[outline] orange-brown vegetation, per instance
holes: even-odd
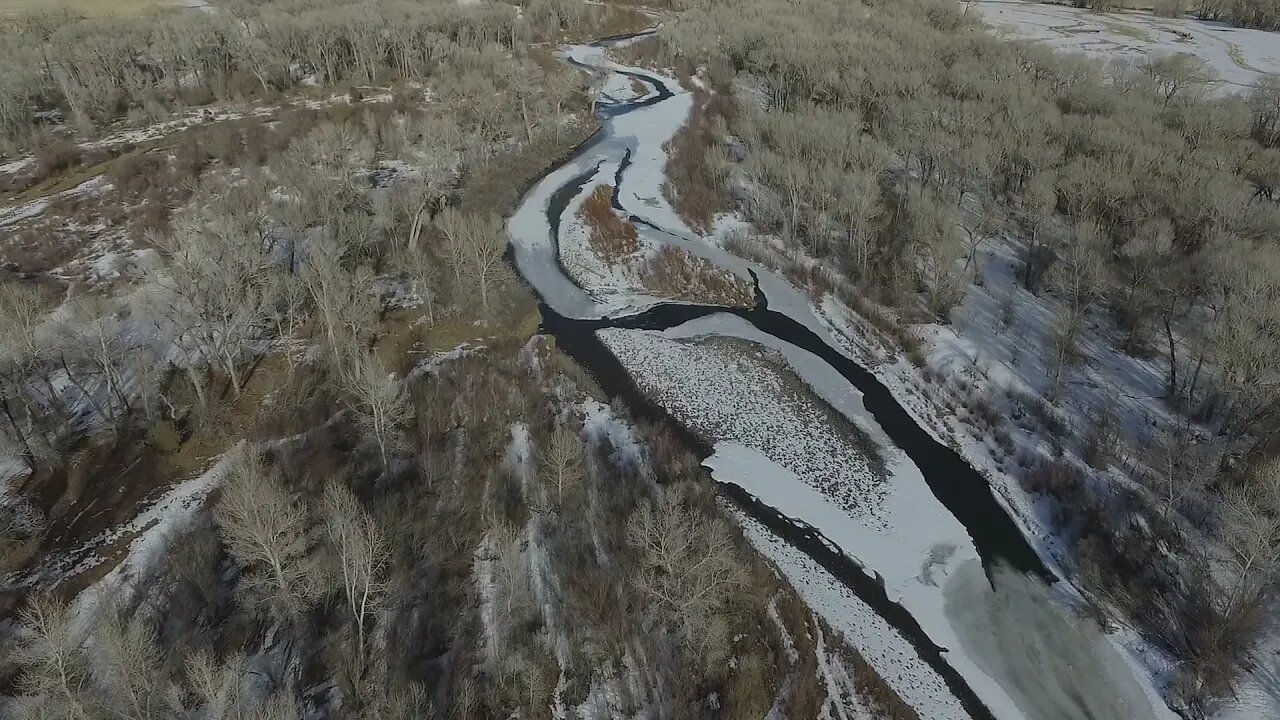
[[[750,307],[754,302],[754,291],[751,284],[729,271],[719,268],[709,261],[682,249],[667,246],[663,248],[642,270],[641,279],[646,288],[673,299],[692,302],[740,307]]]
[[[714,215],[733,209],[722,178],[716,176],[715,152],[719,143],[711,123],[712,118],[733,112],[730,101],[723,95],[712,95],[696,89],[694,109],[689,122],[669,144],[670,159],[666,168],[668,181],[664,189],[668,199],[681,217],[692,229],[704,234],[710,233]]]
[[[596,187],[584,203],[579,213],[579,218],[586,224],[590,231],[590,243],[593,250],[606,262],[615,263],[637,251],[639,247],[638,234],[634,225],[629,221],[618,216],[611,206],[612,188],[606,184]]]

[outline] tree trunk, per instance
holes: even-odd
[[[1196,366],[1189,381],[1186,395],[1189,408],[1194,405],[1194,394],[1198,384],[1198,379],[1205,360],[1205,353],[1201,352],[1198,357]]]
[[[1024,269],[1022,281],[1024,289],[1034,293],[1035,291],[1033,284],[1034,264],[1036,263],[1038,254],[1038,232],[1033,229],[1028,247],[1026,260],[1024,262]]]
[[[185,368],[187,372],[190,381],[197,395],[198,401],[201,407],[207,406],[207,401],[202,382],[195,367],[189,361]]]
[[[0,409],[2,409],[16,437],[23,447],[23,456],[29,467],[34,471],[36,468],[36,456],[25,433],[14,416],[8,398],[0,397]]]
[[[60,354],[61,365],[69,380],[81,393],[84,398],[92,407],[95,412],[108,424],[112,424],[112,416],[107,409],[102,406],[70,369],[64,355]]]
[[[235,397],[239,398],[242,393],[241,382],[234,359],[228,351],[223,353],[225,366],[234,391]]]
[[[527,142],[531,144],[533,141],[533,123],[531,122],[527,105],[527,99],[522,96],[521,99],[521,109],[522,115],[526,129]]]

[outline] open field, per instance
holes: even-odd
[[[1258,30],[1235,28],[1224,23],[1201,21],[1190,18],[1173,19],[1156,17],[1146,11],[1126,11],[1098,14],[1086,9],[1017,0],[978,0],[967,5],[998,31],[1011,37],[1041,41],[1059,50],[1080,52],[1103,59],[1141,59],[1145,57],[1182,53],[1192,54],[1206,62],[1221,79],[1219,92],[1228,92],[1257,84],[1265,75],[1280,74],[1280,34]]]

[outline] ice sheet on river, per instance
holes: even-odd
[[[906,606],[935,643],[954,649],[959,644],[944,615],[943,586],[951,569],[979,557],[963,526],[935,499],[915,465],[888,438],[862,404],[861,395],[830,366],[803,350],[761,332],[742,319],[718,313],[665,331],[604,329],[597,335],[634,377],[643,391],[682,422],[716,443],[716,453],[706,461],[717,480],[737,485],[786,516],[817,528],[832,545],[884,580],[888,596]],[[781,386],[766,364],[739,347],[736,359],[709,337],[734,337],[776,350],[800,379],[872,443],[880,461],[874,462],[813,406],[813,398]],[[947,657],[988,705],[1012,707],[1012,701],[994,681],[959,653]],[[1000,718],[1021,717],[1015,713],[997,713]]]
[[[996,717],[1064,720],[1085,709],[1062,699],[1085,689],[1112,688],[1091,710],[1097,718],[1143,718],[1150,712],[1126,674],[1114,682],[1081,669],[1081,658],[1097,658],[1106,643],[1075,643],[1076,654],[1050,653],[1052,636],[1028,631],[1022,645],[1018,633],[1004,632],[995,646],[976,640],[974,617],[993,615],[1009,595],[973,590],[972,569],[982,577],[979,555],[964,527],[932,494],[918,468],[888,437],[863,405],[861,394],[824,361],[806,351],[763,332],[736,316],[717,313],[665,331],[605,329],[597,334],[636,379],[642,390],[681,421],[715,443],[715,453],[705,462],[717,480],[737,485],[785,516],[816,528],[830,545],[883,579],[888,596],[908,610],[933,642],[946,648],[945,658]],[[955,717],[956,699],[936,699],[926,679],[938,677],[916,656],[903,690],[927,717]],[[804,386],[787,385],[758,348],[767,348]],[[834,409],[857,433],[841,435],[839,423],[811,405],[823,403]],[[830,584],[799,564],[790,565],[810,574],[792,583],[822,587]],[[948,597],[970,597],[969,614],[948,611]],[[864,638],[850,637],[855,646],[872,657],[885,649]],[[835,626],[842,624],[841,603],[833,608],[814,607]],[[1045,595],[1037,612],[1061,617],[1062,610]],[[1020,672],[1010,673],[998,657],[1021,657]],[[867,438],[874,447],[864,448],[855,436]],[[1077,627],[1062,619],[1054,629]],[[1053,698],[1036,705],[1027,698]],[[724,338],[738,338],[738,344],[725,345]],[[767,556],[769,546],[756,543]],[[1118,668],[1112,662],[1097,667]]]
[[[623,207],[658,226],[691,235],[665,199],[662,190],[668,156],[665,148],[689,115],[694,99],[676,80],[645,71],[645,75],[661,82],[672,94],[667,100],[610,115],[606,109],[603,129],[594,142],[572,160],[550,173],[532,188],[508,223],[515,259],[523,275],[557,313],[571,318],[594,318],[641,310],[657,301],[649,296],[620,293],[598,298],[575,285],[560,268],[556,238],[547,214],[558,191],[575,179],[586,177],[588,184],[613,179],[601,172],[607,167],[611,173],[626,156],[629,162],[616,196]],[[638,68],[625,68],[603,58],[597,48],[575,47],[564,52],[570,60],[609,71],[618,70],[641,72]],[[561,222],[572,212],[563,208]]]
[[[838,632],[921,717],[933,720],[959,720],[968,717],[941,677],[919,659],[913,646],[872,608],[806,554],[775,535],[748,515],[726,503],[726,507],[753,546],[777,568],[809,607]]]

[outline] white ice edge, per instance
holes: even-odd
[[[941,720],[960,719],[969,717],[947,688],[944,680],[919,658],[914,647],[873,609],[807,555],[771,533],[767,528],[726,502],[724,506],[740,527],[748,541],[778,569],[808,607],[844,638],[906,702],[925,718]]]

